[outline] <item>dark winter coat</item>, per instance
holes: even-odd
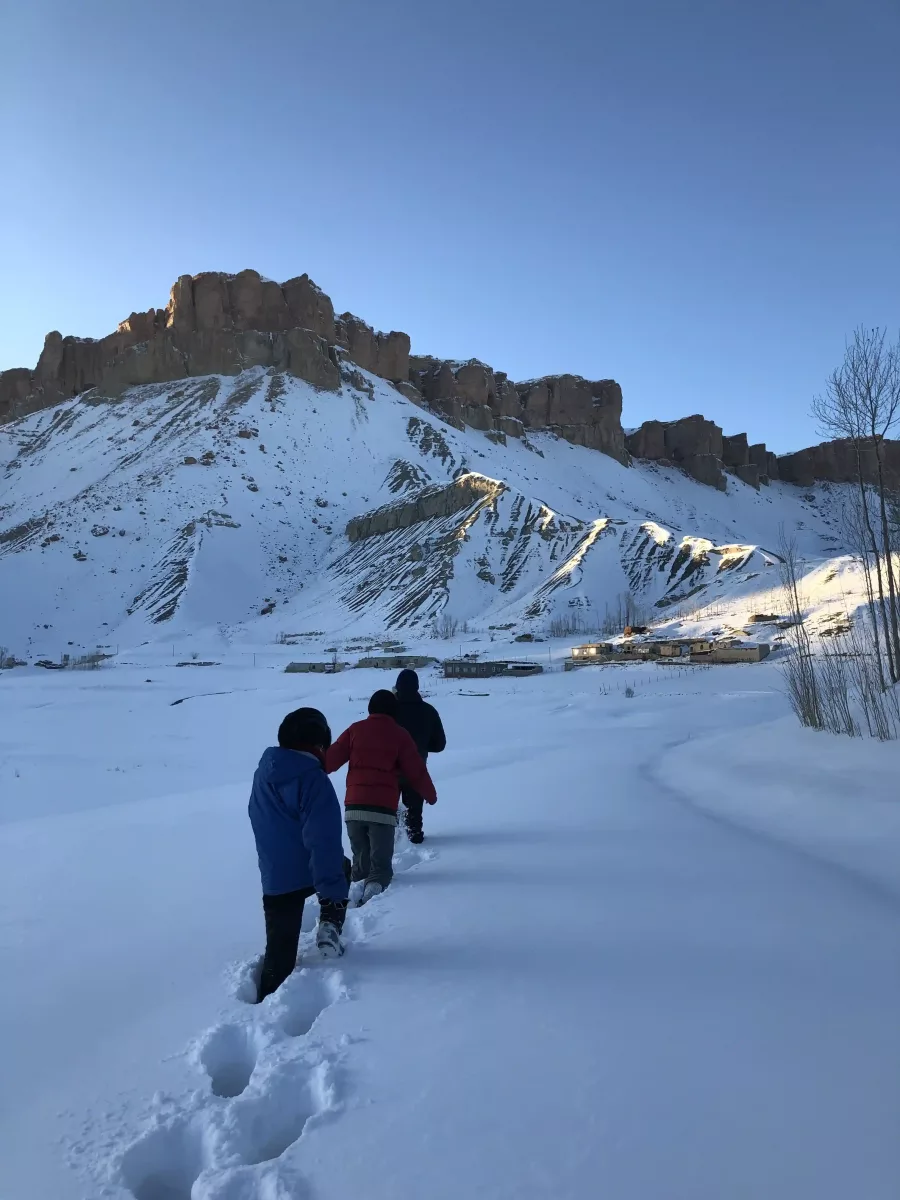
[[[337,796],[320,760],[313,753],[270,747],[263,754],[254,776],[249,807],[249,814],[255,837],[264,895],[276,895],[311,887],[324,899],[338,901],[347,900],[348,885],[344,870],[341,810]]]
[[[446,748],[446,737],[439,714],[435,708],[423,700],[416,686],[404,687],[401,683],[404,672],[398,680],[396,691],[398,704],[396,722],[410,733],[423,759],[427,761],[428,753],[441,753]],[[414,677],[414,672],[407,672]]]
[[[405,668],[398,676],[395,687],[398,704],[396,721],[411,734],[423,759],[427,762],[428,753],[441,753],[446,748],[446,737],[440,717],[436,709],[423,700],[419,692],[418,675],[413,671]],[[418,795],[418,790],[405,778],[401,778],[401,787],[405,794],[411,790]],[[406,794],[404,802],[410,798]]]
[[[401,774],[430,803],[436,802],[437,797],[432,780],[411,736],[397,724],[393,717],[381,714],[373,714],[349,727],[326,752],[326,770],[331,774],[349,762],[345,806],[347,820],[395,822],[399,803]]]

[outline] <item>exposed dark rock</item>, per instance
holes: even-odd
[[[715,487],[719,490],[723,491],[727,490],[727,483],[721,467],[721,460],[713,453],[702,453],[687,456],[677,461],[678,465],[682,467],[686,473],[699,482]]]
[[[499,496],[505,489],[505,485],[476,474],[464,474],[449,484],[434,486],[423,490],[413,499],[395,502],[351,520],[346,527],[346,535],[351,543],[373,536],[407,528],[423,521],[464,511],[479,501],[489,501]]]
[[[758,490],[761,482],[759,468],[754,464],[747,463],[735,466],[732,469],[735,475],[742,481]]]
[[[533,429],[549,429],[573,443],[599,450],[622,463],[629,462],[621,423],[622,395],[620,386],[613,380],[590,381],[574,375],[557,375],[515,385],[522,409],[521,417],[526,427]]]
[[[723,437],[723,447],[722,460],[726,468],[736,468],[745,466],[750,462],[748,441],[746,433],[742,433]]]
[[[655,420],[650,420],[645,422],[636,430],[626,436],[625,443],[627,451],[635,457],[656,460],[667,458],[665,438],[665,426],[663,422]]]
[[[877,461],[874,447],[869,445],[862,448],[859,458],[852,442],[848,440],[835,440],[779,457],[777,461],[780,479],[805,487],[811,486],[816,480],[835,482],[855,482],[861,473],[864,482],[875,483],[877,479]],[[882,454],[887,485],[893,488],[900,488],[900,440],[886,440],[883,444]]]

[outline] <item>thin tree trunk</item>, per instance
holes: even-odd
[[[898,605],[897,588],[893,565],[893,558],[885,492],[881,440],[874,437],[878,476],[878,489],[882,530],[882,537],[884,549],[888,582],[891,625],[891,632],[893,640],[893,656],[895,665],[900,663],[900,622],[898,622]],[[895,669],[891,674],[894,682],[899,678]]]
[[[875,562],[878,587],[879,605],[882,621],[889,674],[892,681],[897,681],[891,633],[886,604],[880,554],[869,512],[861,459],[861,448],[858,440],[854,438],[857,467],[857,474],[860,491],[861,514],[865,529],[868,535]]]
[[[878,615],[873,584],[870,554],[862,521],[862,516],[858,515],[853,524],[853,532],[863,569],[869,615],[872,627],[872,634],[874,643],[877,668],[880,684],[883,691],[887,685],[884,673],[884,661],[882,656],[881,643],[878,621]]]

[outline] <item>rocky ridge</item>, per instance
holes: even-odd
[[[668,422],[650,420],[626,434],[622,426],[622,390],[613,379],[591,381],[566,373],[518,383],[479,360],[453,361],[410,355],[410,338],[403,332],[380,333],[351,313],[336,315],[330,298],[305,274],[280,284],[249,270],[232,275],[216,272],[180,276],[172,289],[167,307],[129,315],[112,334],[98,340],[49,333],[35,369],[17,368],[0,373],[0,424],[83,394],[87,400],[119,397],[129,387],[214,375],[234,376],[254,367],[292,375],[326,391],[338,391],[347,362],[391,382],[404,396],[458,428],[472,427],[497,440],[526,437],[530,430],[551,432],[574,444],[595,449],[626,465],[634,457],[678,466],[696,481],[726,491],[726,472],[757,489],[775,479],[809,487],[814,481],[849,482],[856,478],[857,461],[850,443],[832,442],[777,457],[763,443],[749,444],[746,433],[725,435],[721,427],[699,414]],[[900,442],[889,442],[885,458],[891,478],[900,481]],[[874,480],[875,460],[869,454],[862,463],[864,478]]]

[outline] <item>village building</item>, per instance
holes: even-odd
[[[702,663],[726,664],[762,661],[768,657],[772,648],[766,643],[752,644],[746,644],[716,645],[708,652],[691,655],[692,661]]]
[[[521,677],[540,674],[544,671],[540,663],[521,661],[477,661],[470,658],[447,660],[443,663],[443,674],[445,678],[480,678],[503,677]]]
[[[349,664],[330,660],[322,662],[291,662],[285,668],[285,673],[317,673],[328,674],[342,672]]]
[[[599,642],[573,647],[570,658],[565,663],[565,670],[572,670],[585,665],[647,661],[691,663],[697,664],[716,663],[758,662],[769,656],[770,648],[767,644],[742,644],[720,643],[704,638],[682,638],[650,641],[632,641],[617,643]]]
[[[392,655],[369,656],[360,658],[356,664],[356,668],[372,668],[398,670],[405,669],[419,670],[433,664],[438,660],[429,656],[396,654]]]
[[[616,648],[611,643],[605,642],[590,643],[574,647],[571,652],[572,658],[576,660],[583,660],[587,662],[594,660],[598,660],[605,656],[612,654]]]

